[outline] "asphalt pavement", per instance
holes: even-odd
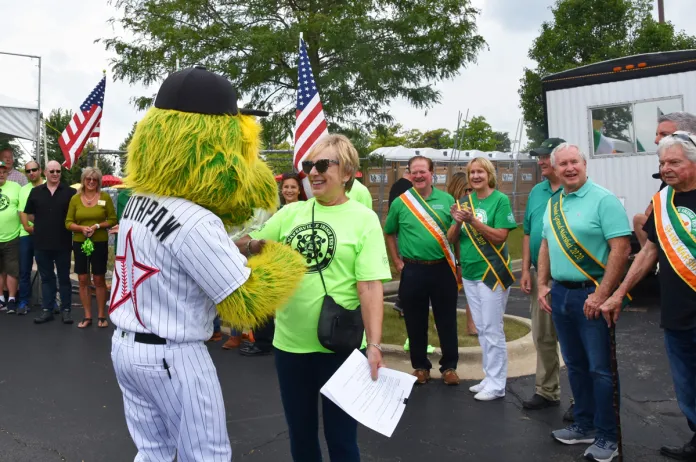
[[[44,325],[33,325],[34,310],[29,316],[0,315],[0,462],[46,461],[131,461],[137,453],[125,425],[121,396],[110,359],[110,338],[113,328],[99,329],[95,325],[85,330],[55,322]],[[561,417],[568,404],[567,376],[563,370],[563,402],[560,408],[529,412],[522,409],[521,401],[533,393],[534,377],[510,378],[505,399],[486,403],[477,403],[467,389],[474,382],[464,382],[458,387],[446,387],[438,381],[415,389],[402,420],[390,439],[365,428],[360,428],[359,441],[363,461],[523,461],[579,461],[586,446],[564,446],[550,439],[551,430],[562,427]],[[659,322],[659,309],[654,284],[649,284],[638,293],[633,307],[622,315],[617,331],[618,356],[621,377],[622,423],[626,461],[662,461],[658,451],[662,443],[680,444],[692,437],[675,400]],[[222,342],[208,345],[222,384],[234,461],[290,461],[288,435],[278,391],[272,357],[248,358],[220,348]],[[528,297],[514,288],[507,308],[510,314],[529,317]],[[76,306],[74,316],[78,321],[83,315]]]

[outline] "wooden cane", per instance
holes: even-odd
[[[613,399],[613,407],[614,407],[617,430],[618,462],[623,462],[622,435],[621,427],[620,410],[619,380],[618,377],[618,365],[616,351],[615,324],[612,323],[612,325],[609,330],[610,334],[611,365],[612,371]]]

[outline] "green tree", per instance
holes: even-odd
[[[128,146],[130,143],[137,127],[137,122],[134,122],[132,127],[126,137],[121,143],[118,148],[121,151],[127,151]]]
[[[495,151],[506,152],[511,152],[511,141],[508,132],[500,132],[496,131],[494,134],[494,138],[496,141],[496,145],[494,149]]]
[[[59,145],[58,141],[62,133],[70,122],[74,113],[70,111],[59,108],[51,111],[45,121],[46,127],[47,156],[49,161],[53,160],[57,161],[62,165],[65,160],[65,158]],[[80,182],[82,169],[88,165],[89,152],[95,150],[95,145],[89,142],[83,150],[77,161],[70,170],[62,169],[61,182],[70,185]],[[114,167],[113,162],[100,156],[97,166],[105,174],[114,174]],[[89,165],[94,165],[92,161]]]
[[[552,9],[553,19],[542,24],[540,35],[534,41],[527,55],[538,64],[536,69],[525,68],[519,91],[529,145],[537,146],[544,140],[547,130],[544,118],[541,80],[544,76],[577,67],[633,54],[696,48],[696,38],[681,32],[676,33],[671,23],[659,24],[652,18],[653,0],[558,0]]]
[[[369,146],[369,153],[381,147],[387,147],[404,146],[408,143],[408,139],[402,132],[403,128],[401,124],[386,125],[382,124],[375,127],[372,131],[370,135],[371,142]]]
[[[101,39],[107,50],[116,54],[112,64],[115,79],[146,84],[156,83],[175,68],[178,59],[183,67],[199,64],[228,77],[239,90],[248,106],[277,110],[287,120],[293,120],[297,85],[298,36],[303,32],[312,69],[330,124],[350,125],[354,123],[372,125],[390,123],[393,119],[386,108],[393,99],[403,98],[416,108],[428,108],[440,101],[440,93],[435,87],[439,81],[455,77],[463,67],[474,61],[485,45],[484,39],[477,34],[476,19],[479,11],[471,6],[471,0],[385,0],[378,2],[359,0],[348,2],[340,0],[141,0],[110,0],[119,9],[119,16],[111,20],[127,33],[122,36]],[[141,108],[151,105],[152,97],[139,97],[134,102]]]
[[[498,142],[495,136],[496,132],[493,131],[491,126],[486,120],[484,116],[475,116],[468,122],[467,126],[459,130],[459,138],[461,142],[457,148],[461,150],[471,150],[494,151]],[[463,129],[463,135],[461,133]]]
[[[424,132],[419,141],[421,147],[427,147],[437,149],[446,149],[451,148],[453,142],[450,130],[441,128],[437,129]]]

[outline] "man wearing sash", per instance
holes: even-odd
[[[537,410],[560,405],[560,365],[557,336],[551,315],[540,308],[537,297],[536,270],[538,266],[538,255],[542,240],[543,218],[549,199],[561,192],[561,184],[550,162],[550,155],[553,149],[566,141],[558,138],[552,138],[543,142],[541,146],[530,151],[530,156],[536,156],[542,174],[546,179],[531,190],[526,207],[524,222],[524,235],[522,249],[523,259],[520,285],[523,292],[530,295],[530,308],[534,343],[537,353],[535,385],[535,392],[531,399],[522,402],[523,407],[528,410]],[[563,418],[572,421],[572,404]]]
[[[666,352],[669,360],[678,404],[687,419],[690,430],[696,433],[696,135],[678,131],[661,139],[658,148],[661,175],[668,186],[653,196],[653,211],[644,227],[648,240],[634,261],[622,284],[616,291],[600,308],[608,323],[615,323],[619,316],[621,301],[627,292],[649,273],[659,260],[660,266],[659,278],[661,291],[661,326],[664,330]],[[675,460],[696,461],[696,434],[692,439],[681,447],[662,447],[660,453]]]
[[[552,432],[553,438],[565,444],[591,444],[584,453],[586,459],[608,462],[618,455],[617,444],[617,426],[613,404],[614,388],[611,365],[609,328],[600,315],[600,307],[617,287],[625,271],[629,255],[631,230],[625,209],[615,195],[587,178],[585,155],[575,146],[563,142],[551,154],[551,163],[563,187],[562,193],[551,197],[545,213],[538,267],[538,297],[541,307],[552,315],[574,398],[574,423],[565,428]]]
[[[401,273],[399,296],[409,339],[411,361],[418,385],[429,382],[432,365],[427,356],[429,306],[431,304],[442,351],[440,369],[444,383],[448,385],[459,385],[459,378],[456,372],[458,360],[458,344],[456,307],[459,284],[456,277],[458,264],[446,235],[452,221],[450,210],[455,201],[452,196],[433,187],[433,164],[431,159],[421,156],[415,156],[408,161],[413,187],[401,195],[391,204],[384,228],[388,250],[397,270]]]

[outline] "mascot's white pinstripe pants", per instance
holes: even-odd
[[[134,342],[133,334],[116,329],[113,338],[111,355],[118,382],[123,394],[125,414],[129,431],[139,451],[134,462],[172,462],[176,456],[178,462],[229,462],[233,457],[226,426],[226,419],[222,393],[216,371],[204,342],[170,343],[163,345],[153,345]]]

